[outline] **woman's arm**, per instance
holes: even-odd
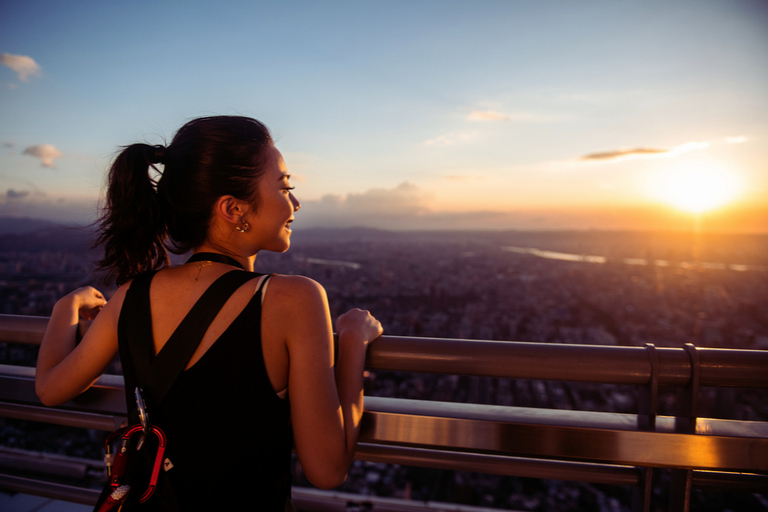
[[[363,409],[363,375],[366,346],[383,332],[380,323],[366,311],[354,310],[340,317],[337,323],[339,338],[339,359],[334,369],[332,331],[328,304],[324,289],[312,280],[296,276],[280,276],[270,286],[268,304],[284,335],[289,354],[289,391],[295,447],[304,472],[313,484],[322,488],[336,487],[344,481],[351,463],[357,441]]]
[[[72,399],[90,387],[111,361],[117,352],[117,317],[124,292],[121,288],[118,304],[108,303],[99,291],[91,287],[84,287],[76,290],[59,300],[54,307],[41,344],[37,362],[35,387],[39,398],[46,405],[57,405]],[[76,345],[76,338],[80,318],[93,321],[80,343]]]
[[[336,364],[336,382],[343,414],[347,427],[347,452],[349,456],[346,466],[351,464],[359,433],[360,422],[363,414],[363,375],[367,345],[382,334],[382,326],[369,312],[358,309],[353,309],[338,318],[336,324],[339,343],[338,360]]]

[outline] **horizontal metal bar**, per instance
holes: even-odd
[[[104,430],[113,430],[126,416],[122,380],[121,376],[103,375],[87,395],[57,407],[43,407],[33,392],[34,383],[29,377],[31,368],[12,367],[0,365],[0,415],[7,417]],[[365,409],[366,413],[387,413],[405,416],[422,416],[549,426],[637,431],[637,415],[631,414],[565,410],[418,400],[410,400],[381,397],[365,397]],[[701,435],[747,438],[768,438],[768,422],[744,421],[703,418],[697,418],[696,433]],[[656,432],[675,433],[675,418],[667,416],[657,416]],[[9,368],[22,377],[18,378],[4,374],[4,370]],[[88,410],[83,407],[87,402]]]
[[[515,457],[397,446],[360,442],[357,446],[355,458],[368,461],[426,467],[449,470],[458,470],[511,476],[587,482],[616,485],[638,485],[638,471],[635,467],[627,466]]]
[[[65,426],[110,431],[117,429],[128,419],[124,416],[113,416],[79,411],[58,409],[49,407],[0,402],[0,417],[10,418],[47,423]]]
[[[46,497],[52,499],[83,504],[91,506],[95,505],[100,494],[100,490],[90,489],[52,482],[48,481],[22,477],[6,474],[0,474],[0,488],[10,491],[33,495]]]
[[[623,347],[502,341],[487,341],[385,336],[370,345],[368,352],[367,366],[373,369],[531,379],[588,382],[615,384],[645,384],[649,382],[651,373],[648,355],[645,347]],[[701,362],[701,386],[715,386],[768,388],[768,351],[727,349],[705,349],[698,349]],[[691,379],[690,359],[683,348],[657,348],[659,359],[659,385],[685,385]]]
[[[93,506],[98,498],[100,490],[79,487],[52,482],[47,480],[35,479],[0,473],[0,489],[12,492],[16,492]],[[694,487],[707,490],[747,492],[765,492],[768,475],[718,473],[699,471],[693,471],[693,481]],[[333,491],[322,491],[317,489],[294,487],[292,491],[292,499],[299,510],[303,509],[314,510],[313,505],[334,503],[341,497],[341,503],[344,507],[338,510],[346,510],[346,504],[350,501],[362,501],[361,496]],[[413,510],[423,510],[423,501],[421,507]],[[454,466],[447,469],[456,469]]]
[[[447,418],[520,424],[631,431],[639,431],[636,414],[630,414],[519,407],[420,400],[398,399],[386,397],[365,397],[365,413],[385,413],[406,416]],[[768,422],[728,420],[709,418],[697,418],[696,434],[715,436],[746,438],[768,438]],[[657,432],[675,433],[675,418],[668,416],[657,416]]]
[[[768,474],[740,473],[734,473],[710,471],[697,471],[692,471],[692,483],[695,488],[714,490],[719,491],[768,493]]]
[[[35,379],[35,368],[15,365],[0,364],[0,375],[11,376],[32,381]],[[102,374],[96,381],[92,387],[100,389],[112,389],[119,390],[121,393],[124,388],[124,380],[122,375],[106,374]]]
[[[90,389],[72,400],[58,407],[58,409],[71,409],[82,411],[125,416],[125,406],[124,381],[122,376],[105,374],[100,377]],[[0,401],[34,404],[41,404],[35,392],[34,381],[35,369],[30,367],[23,367],[11,365],[0,365]]]
[[[638,467],[608,464],[584,463],[557,460],[502,456],[365,443],[361,442],[357,446],[354,458],[368,461],[434,468],[448,470],[458,470],[511,476],[596,483],[602,484],[636,486],[639,481]],[[768,492],[768,474],[738,473],[716,471],[694,470],[692,479],[694,488],[728,492]]]
[[[674,418],[657,417],[657,432],[637,432],[637,415],[580,411],[571,411],[367,397],[361,440],[415,447],[448,449],[516,456],[549,457],[594,462],[662,467],[764,471],[768,468],[768,423],[700,418],[697,422],[697,435],[674,434]],[[114,416],[124,416],[124,406],[121,399],[118,414],[111,410],[85,411],[81,409],[49,408],[40,407],[35,396],[31,404],[6,403],[3,408],[11,416],[70,425],[111,430],[117,421]],[[33,382],[27,376],[5,377],[15,385],[2,388],[2,394],[9,394],[16,400],[32,393]],[[122,398],[121,382],[112,379],[108,385],[90,390],[92,405],[100,402],[99,394],[115,395]]]
[[[369,369],[532,379],[623,384],[648,384],[651,374],[650,365],[645,347],[628,347],[450,339],[383,336],[369,347],[366,365]],[[698,352],[701,363],[701,386],[711,386],[768,388],[768,351],[752,350],[700,348]],[[40,344],[48,318],[0,314],[0,341]],[[689,357],[682,348],[657,348],[659,359],[659,385],[684,385],[690,380],[691,370]]]
[[[768,471],[768,441],[763,423],[709,419],[699,421],[700,425],[711,433],[733,433],[737,436],[717,435],[688,435],[665,432],[637,432],[633,415],[563,411],[418,401],[370,397],[366,401],[360,442],[418,448],[461,451],[521,457],[543,457],[640,466]],[[0,415],[38,421],[106,430],[114,429],[125,418],[36,406],[0,403]],[[660,418],[660,425],[673,430],[673,418]],[[484,471],[497,472],[489,466]],[[485,464],[494,459],[484,459]]]
[[[308,488],[295,487],[291,488],[291,500],[298,511],[332,510],[347,511],[349,502],[370,501],[377,501],[375,510],[385,512],[389,510],[403,512],[431,509],[425,502],[408,502],[401,500],[374,497]],[[95,505],[100,494],[100,490],[86,488],[0,473],[0,489],[12,492],[16,492],[91,506]],[[450,506],[455,512],[490,510],[474,507]]]
[[[0,341],[15,343],[31,344],[35,344],[39,345],[42,340],[49,318],[40,316],[12,315],[4,314],[0,316]]]
[[[433,449],[444,449],[515,456],[539,457],[640,466],[699,469],[750,471],[768,471],[768,438],[748,438],[577,427],[557,425],[509,422],[386,413],[367,410],[363,417],[360,441]]]
[[[15,471],[42,473],[50,477],[61,477],[73,479],[83,479],[102,472],[104,468],[104,461],[98,461],[38,452],[0,447],[0,466]]]

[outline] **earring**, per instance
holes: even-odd
[[[242,221],[242,226],[239,225],[235,227],[235,231],[236,230],[241,233],[245,233],[245,232],[249,231],[250,227],[249,223],[245,221]]]

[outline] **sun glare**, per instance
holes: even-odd
[[[680,209],[695,213],[701,213],[722,206],[735,199],[741,188],[741,183],[736,174],[722,167],[706,163],[697,162],[670,169],[659,186],[659,192],[663,200]]]

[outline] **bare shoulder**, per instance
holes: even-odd
[[[319,300],[323,302],[327,300],[325,290],[319,283],[308,277],[297,275],[276,275],[271,278],[267,293],[267,300],[285,304],[296,303],[311,303]]]
[[[276,275],[271,280],[265,296],[262,310],[265,332],[273,331],[279,337],[286,340],[289,346],[311,344],[320,339],[325,341],[330,338],[331,330],[329,308],[325,291],[319,283],[307,277],[291,275]],[[319,345],[324,346],[325,342]]]

